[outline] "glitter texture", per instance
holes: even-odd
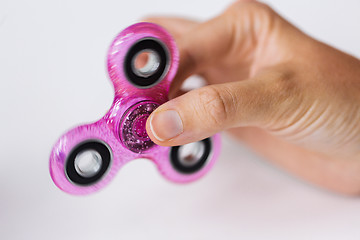
[[[150,102],[144,101],[139,103],[138,103],[129,108],[123,116],[121,123],[120,136],[123,144],[130,150],[137,153],[140,153],[145,151],[152,147],[154,144],[151,140],[147,134],[146,129],[146,121],[149,116],[159,105],[154,102]]]

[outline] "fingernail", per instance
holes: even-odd
[[[162,111],[151,115],[150,122],[150,129],[155,138],[160,141],[165,141],[173,138],[179,135],[183,132],[183,126],[182,121],[178,113],[174,110],[165,110],[167,111]]]

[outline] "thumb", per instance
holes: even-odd
[[[281,112],[285,112],[295,108],[288,105],[297,101],[290,101],[296,95],[279,86],[282,83],[287,81],[278,81],[276,85],[269,75],[265,80],[256,80],[254,79],[236,82],[208,86],[191,91],[164,104],[154,111],[150,116],[147,122],[147,131],[150,137],[155,143],[165,146],[181,145],[201,140],[210,136],[220,131],[231,128],[243,126],[251,126],[266,127],[273,119],[275,115],[282,116]]]

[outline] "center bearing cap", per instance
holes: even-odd
[[[119,132],[122,143],[130,150],[136,153],[140,153],[145,151],[152,147],[154,144],[151,140],[147,134],[146,129],[146,121],[150,114],[160,105],[155,102],[149,101],[143,101],[135,104],[130,107],[124,114],[122,118],[120,127]]]

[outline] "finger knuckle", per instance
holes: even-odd
[[[223,95],[216,87],[208,86],[198,91],[199,97],[199,108],[201,109],[202,115],[206,118],[202,120],[204,120],[204,124],[209,124],[216,127],[221,128],[223,124],[227,121],[229,115],[227,105],[224,99]]]
[[[258,34],[262,33],[263,34],[267,34],[273,31],[277,23],[281,22],[279,17],[277,13],[268,5],[264,3],[256,2],[237,2],[226,10],[225,14],[233,23],[237,27],[240,23],[241,28],[247,29],[251,29],[253,31]]]
[[[249,16],[254,15],[273,15],[275,12],[269,5],[264,3],[258,2],[254,1],[256,2],[236,2],[229,7],[226,12],[231,13],[244,15],[245,14]]]

